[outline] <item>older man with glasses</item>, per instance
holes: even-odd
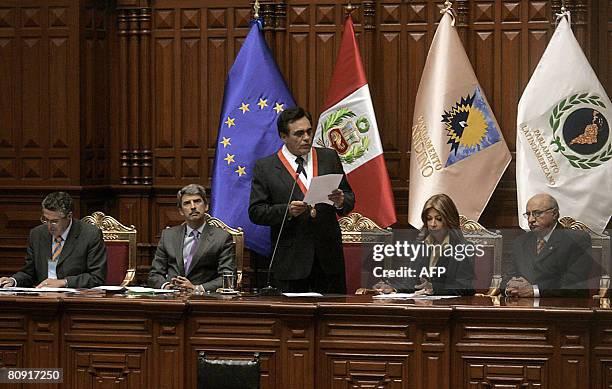
[[[41,225],[31,230],[28,242],[25,265],[22,269],[11,277],[0,277],[0,287],[55,287],[90,288],[102,285],[105,281],[107,270],[107,254],[100,229],[72,218],[73,202],[70,196],[64,192],[55,192],[46,196],[42,203]]]
[[[592,265],[590,236],[586,232],[565,229],[558,224],[559,214],[559,207],[556,200],[548,194],[536,194],[527,202],[526,211],[523,215],[528,221],[530,231],[523,234],[513,242],[512,253],[512,262],[505,278],[506,284],[505,295],[516,297],[577,296],[588,296],[587,280],[591,272]]]

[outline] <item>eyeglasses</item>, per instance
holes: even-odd
[[[43,216],[41,216],[40,221],[43,224],[48,224],[52,226],[56,226],[60,223],[62,219],[65,219],[69,217],[70,215],[70,214],[62,218],[54,220],[50,220],[46,218]]]
[[[544,210],[536,210],[529,212],[524,213],[523,216],[525,219],[529,219],[530,216],[533,216],[534,218],[538,218],[542,216],[545,213],[551,210],[557,209],[554,207]]]

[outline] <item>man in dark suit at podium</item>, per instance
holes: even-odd
[[[271,226],[272,246],[280,238],[272,267],[275,285],[285,292],[297,292],[346,293],[345,280],[345,270],[340,229],[336,215],[346,215],[353,209],[355,197],[344,175],[339,187],[328,196],[333,204],[319,203],[312,207],[302,201],[307,191],[313,176],[329,174],[345,174],[340,160],[335,150],[312,147],[314,133],[310,114],[298,106],[284,111],[279,116],[277,123],[279,135],[284,144],[277,153],[258,160],[254,168],[249,210],[250,219],[256,224]],[[285,213],[287,216],[281,233],[280,229]],[[290,198],[291,190],[295,183],[294,191]]]
[[[72,217],[73,207],[73,201],[69,194],[62,192],[53,192],[46,196],[42,203],[41,225],[31,230],[28,241],[25,266],[11,277],[0,278],[0,287],[8,286],[29,287],[54,287],[91,288],[104,284],[107,272],[107,254],[100,229]]]
[[[558,224],[559,214],[559,208],[556,200],[548,194],[537,194],[528,201],[524,215],[528,220],[530,231],[522,235],[513,242],[512,253],[512,262],[506,278],[506,295],[517,297],[583,296],[588,295],[587,281],[591,271],[592,264],[590,235],[582,231],[565,229]]]
[[[219,228],[206,223],[206,214],[208,206],[205,190],[202,186],[191,183],[177,192],[177,203],[178,211],[185,220],[184,224],[163,230],[152,264],[148,280],[149,286],[156,288],[178,288],[187,290],[212,291],[222,287],[222,277],[225,272],[234,274],[236,270],[235,259],[235,248],[230,234]]]

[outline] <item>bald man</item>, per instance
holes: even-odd
[[[510,268],[505,278],[506,284],[506,295],[516,297],[584,296],[588,296],[587,280],[591,272],[592,262],[590,237],[586,232],[567,229],[558,224],[559,214],[559,207],[556,200],[548,194],[536,194],[527,202],[526,211],[523,215],[528,221],[530,231],[522,235],[513,242],[512,261]]]

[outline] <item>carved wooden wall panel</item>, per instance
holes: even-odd
[[[147,349],[143,347],[107,347],[98,344],[90,346],[73,344],[68,346],[67,359],[68,369],[64,376],[64,382],[70,387],[89,389],[116,387],[131,389],[136,389],[150,386],[148,377],[146,373],[149,363]]]
[[[593,373],[589,373],[590,336],[588,312],[584,312],[571,318],[560,312],[551,311],[537,315],[525,312],[516,312],[511,315],[499,314],[494,321],[467,309],[458,319],[453,333],[455,381],[450,387],[534,387],[551,387],[584,388]],[[498,347],[503,344],[504,354]]]
[[[153,118],[153,140],[155,183],[159,185],[173,185],[180,186],[187,182],[196,182],[208,186],[216,144],[216,136],[225,80],[230,67],[249,29],[250,11],[249,5],[242,2],[215,4],[215,2],[183,5],[170,1],[160,1],[155,3],[152,34],[154,66],[152,70],[154,97],[152,106]]]
[[[27,350],[27,323],[28,319],[26,315],[5,313],[0,316],[0,330],[3,335],[0,344],[0,368],[15,368],[23,366],[23,361],[27,360],[26,356]],[[22,387],[17,384],[11,385],[7,384],[2,384],[9,389],[17,389]]]
[[[267,306],[265,315],[261,315],[256,307],[242,304],[209,304],[205,301],[194,301],[190,305],[189,323],[186,327],[185,343],[187,359],[186,364],[187,368],[186,385],[194,388],[196,384],[196,360],[199,351],[205,351],[208,356],[233,359],[251,359],[254,352],[259,352],[262,372],[260,382],[262,389],[283,388],[315,388],[315,378],[312,373],[315,369],[315,330],[313,306],[311,304]]]
[[[150,310],[134,306],[118,301],[111,305],[98,305],[96,310],[91,310],[97,305],[90,300],[77,301],[73,300],[67,303],[62,321],[66,359],[69,374],[65,374],[65,381],[73,387],[86,388],[120,387],[131,388],[156,387],[181,387],[183,382],[183,349],[184,325],[180,322],[185,306],[181,300],[169,301]]]
[[[612,316],[607,312],[602,310],[597,313],[595,322],[598,324],[591,332],[591,376],[594,383],[593,388],[608,388],[612,387]]]
[[[79,103],[78,78],[73,75],[78,73],[78,9],[70,1],[49,3],[42,1],[33,1],[26,3],[0,4],[0,49],[2,53],[0,64],[2,92],[0,108],[2,123],[0,134],[0,182],[10,185],[20,184],[37,185],[68,185],[79,182],[79,165],[69,162],[77,160],[79,145],[78,137],[79,123],[78,109]]]
[[[320,387],[374,387],[397,388],[414,387],[431,389],[449,386],[449,376],[435,373],[437,371],[448,371],[450,367],[449,351],[450,347],[450,333],[448,329],[449,312],[445,310],[428,311],[426,320],[418,315],[404,317],[404,311],[380,308],[380,311],[373,310],[367,315],[361,310],[354,308],[338,309],[334,310],[323,310],[318,326],[317,362],[322,371],[321,381],[329,385]]]

